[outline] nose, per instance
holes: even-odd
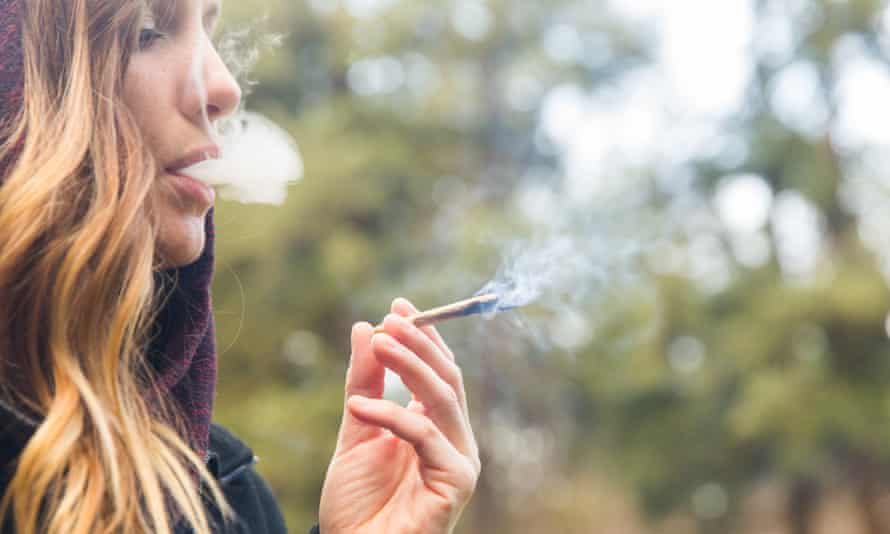
[[[203,73],[205,110],[209,120],[213,121],[231,114],[238,108],[242,97],[242,90],[208,38],[205,42]]]

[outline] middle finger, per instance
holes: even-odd
[[[397,374],[414,396],[424,407],[424,412],[436,425],[453,445],[463,454],[469,454],[472,450],[468,429],[456,394],[452,388],[440,377],[416,354],[387,334],[376,334],[371,342],[375,356],[380,363]]]
[[[458,398],[464,416],[469,425],[468,407],[462,373],[454,358],[450,357],[424,332],[405,318],[397,314],[390,314],[385,318],[383,323],[384,331],[400,342],[416,354],[433,369],[435,373],[451,386]]]

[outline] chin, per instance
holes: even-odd
[[[182,267],[193,263],[200,258],[205,246],[205,217],[179,215],[179,217],[164,219],[159,230],[157,245],[157,255],[163,268],[173,268]]]

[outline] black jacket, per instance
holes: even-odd
[[[269,487],[255,470],[254,465],[257,460],[250,448],[221,426],[211,425],[207,466],[212,475],[216,478],[229,503],[236,515],[236,521],[223,526],[220,520],[220,515],[216,507],[208,503],[209,515],[218,527],[214,530],[219,534],[286,534],[287,530],[278,505]],[[14,451],[19,450],[21,443],[10,439],[8,433],[0,432],[0,457],[15,457]],[[182,523],[175,529],[175,534],[192,534],[193,530]],[[0,495],[5,488],[9,473],[5,472],[0,478]],[[13,534],[12,526],[7,523],[0,530],[0,534]],[[311,534],[318,534],[317,527],[313,527]]]
[[[213,520],[219,525],[217,531],[221,534],[285,534],[287,530],[278,505],[267,484],[254,469],[257,458],[249,447],[221,426],[211,425],[207,467],[218,482],[236,516],[236,521],[224,527],[220,525],[220,516],[216,508],[208,504]],[[176,534],[190,534],[192,529],[184,526],[176,529]]]

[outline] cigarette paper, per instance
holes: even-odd
[[[472,298],[435,308],[407,317],[406,319],[414,325],[419,327],[434,324],[449,319],[493,311],[497,308],[497,303],[500,297],[496,294],[484,294]],[[382,324],[375,327],[375,333],[383,333],[383,326]]]

